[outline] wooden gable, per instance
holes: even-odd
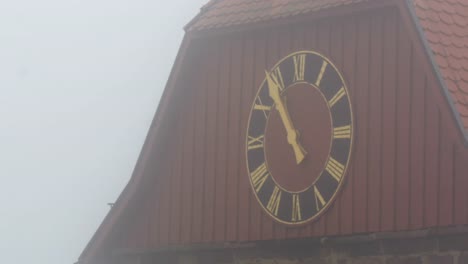
[[[188,43],[181,53],[142,153],[133,178],[81,258],[83,263],[89,263],[98,256],[106,260],[111,253],[161,251],[197,245],[214,246],[218,244],[348,235],[366,233],[403,231],[434,227],[468,224],[467,195],[468,152],[452,113],[428,58],[406,5],[385,1],[373,1],[379,3],[361,10],[350,9],[345,5],[331,16],[311,15],[256,27],[243,27],[225,31],[193,31],[200,23],[196,21],[189,26]],[[298,227],[289,227],[276,222],[263,212],[251,190],[246,167],[245,141],[248,116],[256,91],[265,77],[265,71],[286,55],[299,50],[315,50],[330,58],[341,71],[347,83],[353,107],[356,128],[352,158],[344,186],[330,208],[317,220]],[[207,9],[213,8],[229,1],[214,1]]]

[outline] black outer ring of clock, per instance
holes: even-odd
[[[313,185],[301,192],[289,192],[281,188],[274,180],[268,171],[264,148],[249,149],[249,140],[264,135],[269,115],[269,111],[254,109],[257,104],[271,107],[274,105],[268,93],[268,85],[265,79],[258,90],[250,112],[246,140],[246,154],[248,174],[252,189],[258,202],[266,213],[279,223],[290,225],[301,225],[317,219],[327,210],[334,201],[344,182],[352,151],[353,139],[353,115],[349,93],[343,77],[334,64],[326,56],[314,51],[298,51],[285,57],[274,66],[270,72],[274,72],[279,68],[286,88],[298,82],[306,82],[318,88],[326,100],[333,103],[329,108],[332,120],[332,134],[337,127],[337,134],[344,135],[336,139],[333,134],[330,152],[326,164],[327,169],[324,169]],[[295,80],[298,58],[305,55],[304,74],[299,81]],[[265,171],[262,164],[266,167],[266,171],[261,177],[261,187],[258,182],[259,172]],[[335,101],[337,94],[345,93],[339,96],[339,100]],[[316,81],[321,74],[320,84]],[[297,212],[296,208],[300,209],[300,218]],[[278,192],[281,197],[277,203]],[[327,64],[324,71],[323,64]],[[335,177],[338,173],[342,177]],[[254,182],[253,175],[257,176]]]

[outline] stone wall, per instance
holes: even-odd
[[[441,235],[434,235],[424,231],[419,233],[405,234],[405,236],[390,234],[383,235],[377,234],[349,237],[331,238],[323,238],[314,240],[290,241],[275,241],[252,243],[245,245],[235,245],[227,244],[219,245],[216,249],[212,247],[204,247],[196,249],[173,249],[164,252],[141,254],[130,256],[125,256],[126,261],[117,261],[126,264],[211,264],[325,264],[439,264],[468,264],[468,233],[456,233]]]
[[[280,256],[274,257],[249,258],[249,257],[233,259],[232,263],[241,264],[433,264],[437,263],[446,264],[468,264],[468,235],[452,235],[447,236],[420,238],[407,238],[378,240],[363,242],[354,242],[350,241],[342,243],[339,242],[322,245],[319,251],[310,250],[311,255],[298,258],[291,256],[284,258]]]

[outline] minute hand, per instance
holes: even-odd
[[[307,153],[301,145],[297,138],[298,132],[294,127],[292,121],[285,105],[283,101],[279,92],[279,87],[271,77],[267,71],[266,73],[266,77],[268,84],[270,97],[274,100],[275,106],[279,113],[282,121],[285,127],[287,134],[287,139],[288,143],[292,146],[295,156],[297,164],[301,163],[305,157]]]

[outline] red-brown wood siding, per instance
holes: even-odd
[[[154,187],[146,195],[145,201],[133,216],[120,246],[124,248],[156,248],[172,245],[229,241],[249,241],[279,239],[385,231],[397,231],[443,225],[468,224],[468,149],[463,146],[451,114],[445,104],[433,75],[424,69],[419,44],[411,40],[407,29],[396,9],[387,8],[377,11],[318,21],[304,25],[293,25],[227,35],[215,35],[196,40],[197,54],[190,65],[193,69],[192,75],[179,76],[186,79],[183,94],[177,101],[176,125],[168,138],[167,161],[154,172]],[[342,72],[349,88],[354,111],[356,133],[353,154],[345,185],[331,208],[316,221],[300,227],[292,228],[276,223],[263,212],[251,191],[246,169],[245,140],[248,117],[254,95],[264,76],[264,71],[291,52],[304,49],[319,51],[332,60]]]

